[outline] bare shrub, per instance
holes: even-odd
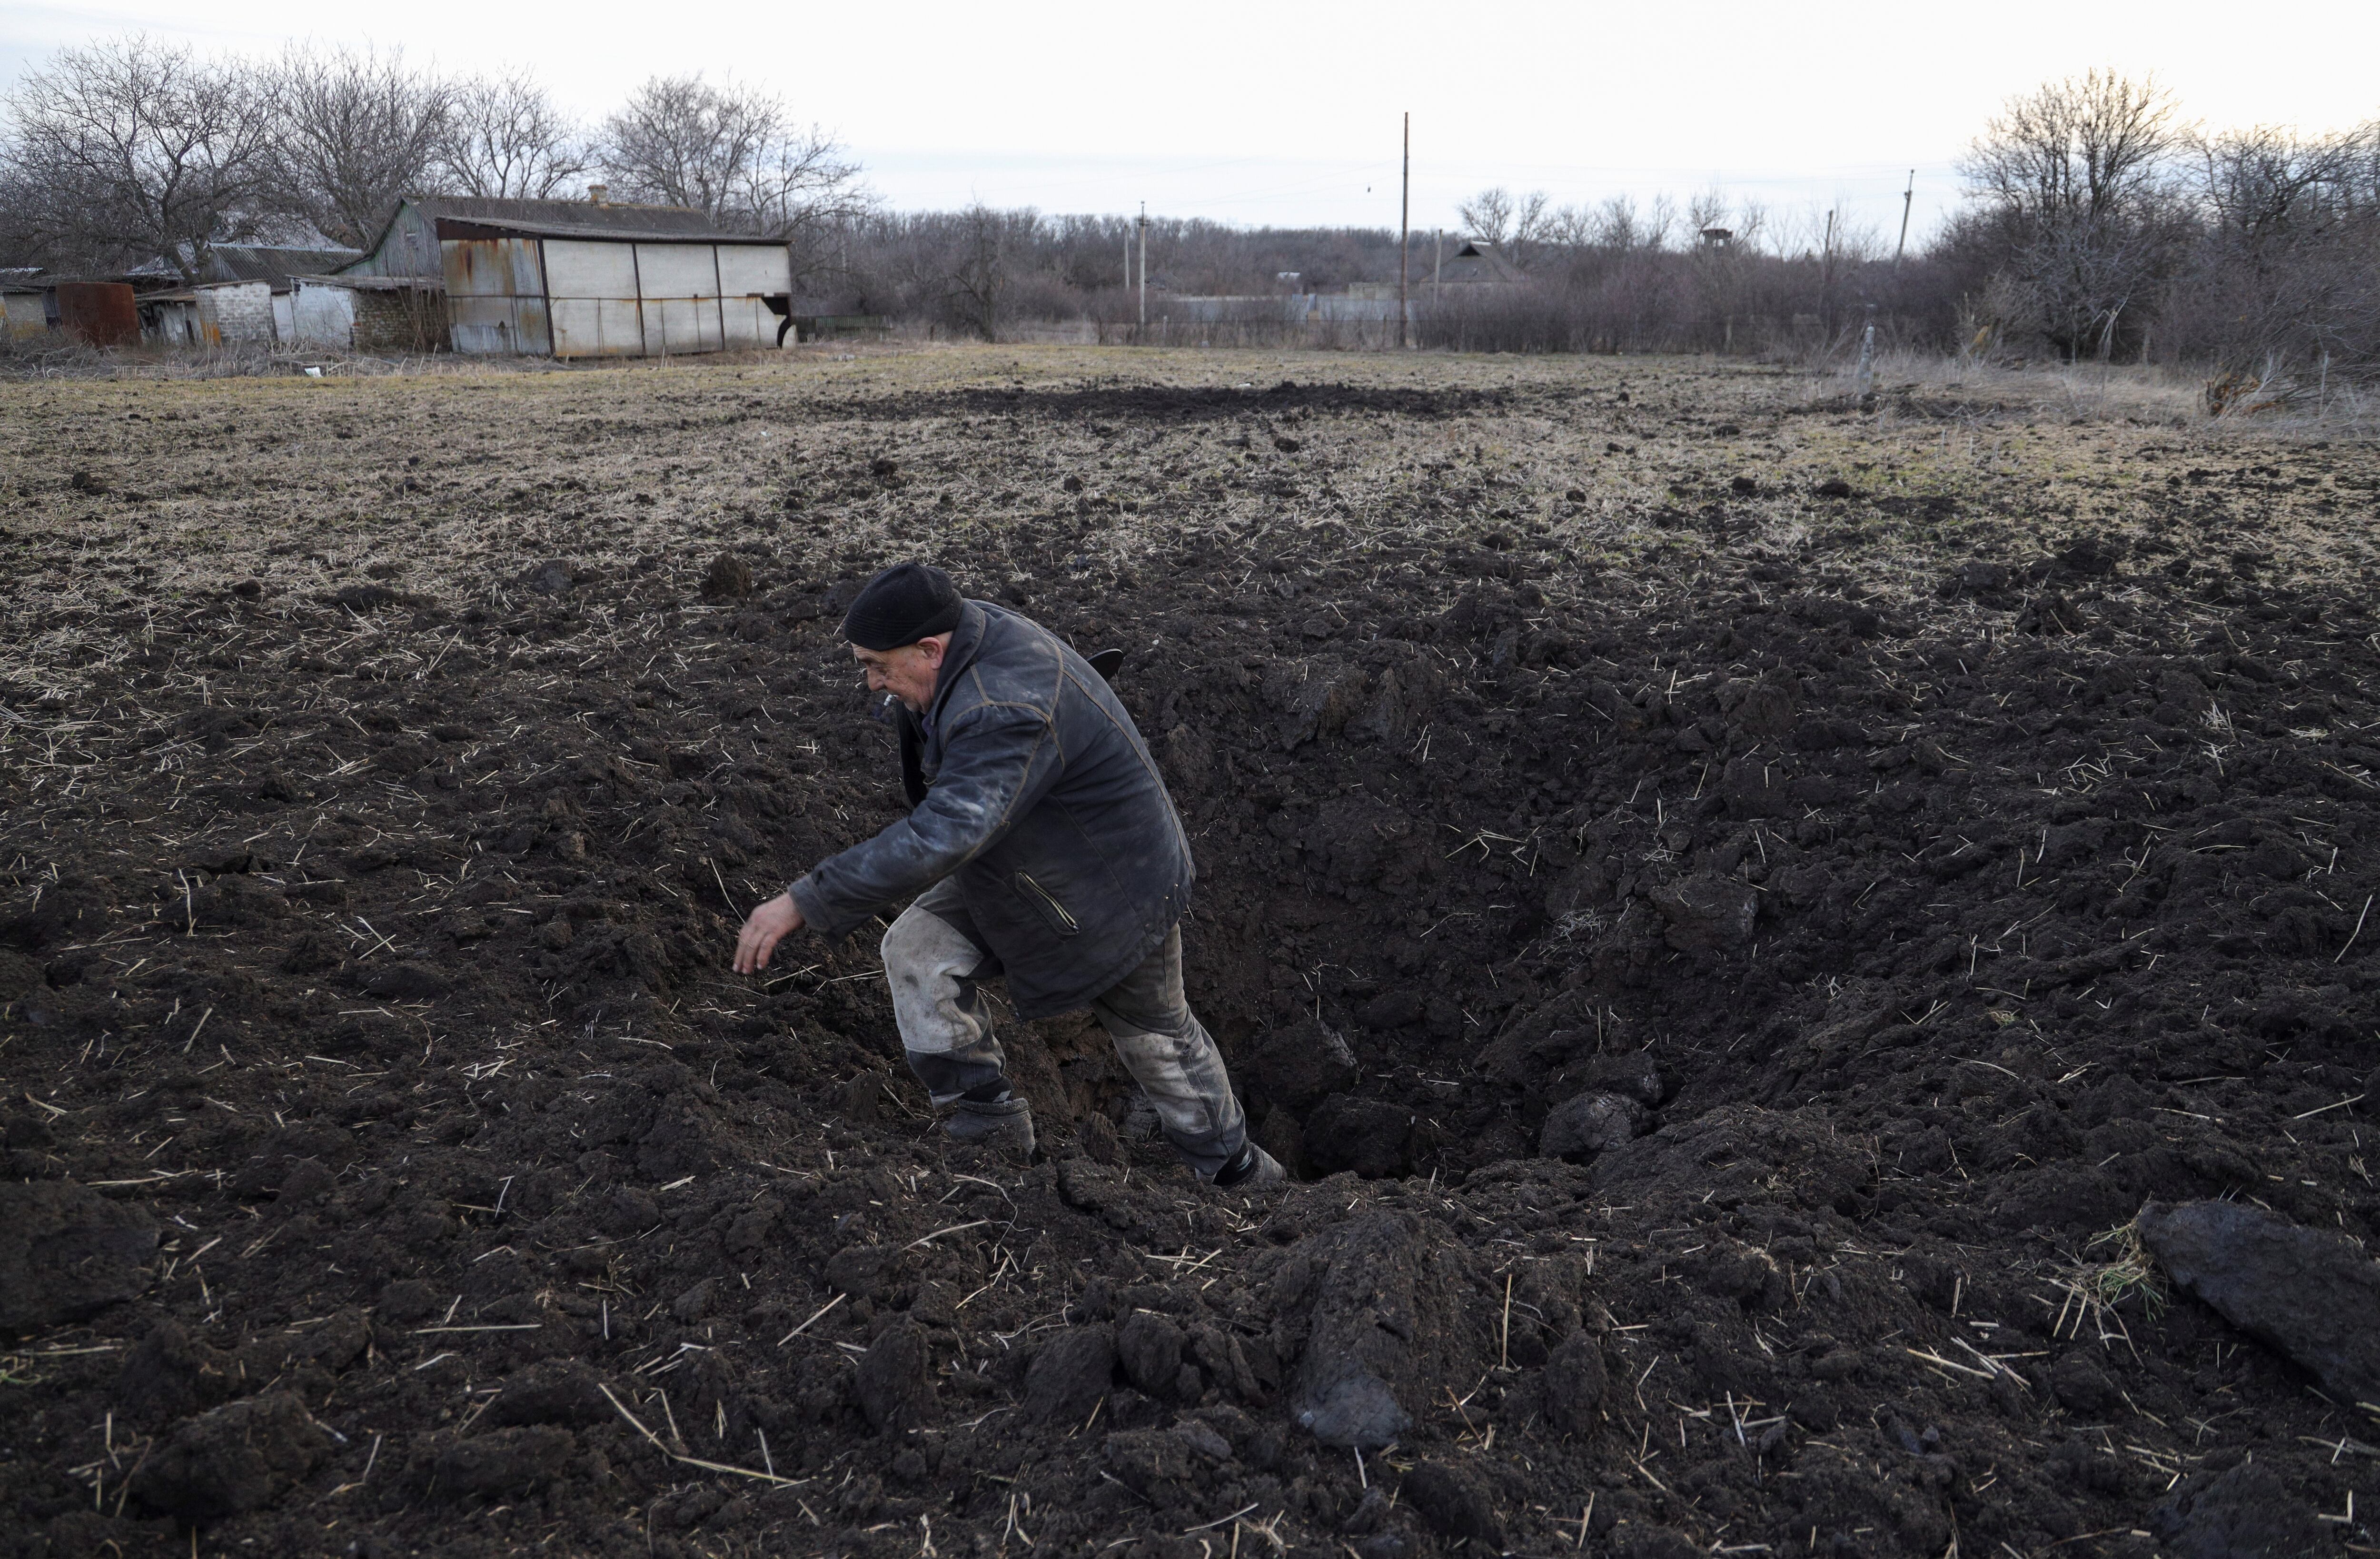
[[[2304,396],[2324,399],[2331,381],[2363,382],[2380,375],[2380,122],[2325,137],[2259,128],[2196,140],[2190,178],[2199,209],[2200,235],[2159,301],[2159,357],[2171,362],[2197,365],[2210,377],[2210,408],[2259,405]]]

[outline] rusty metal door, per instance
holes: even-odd
[[[546,355],[552,350],[539,241],[529,238],[443,238],[441,245],[454,348],[464,353]]]

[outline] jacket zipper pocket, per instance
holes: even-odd
[[[1080,924],[1071,913],[1026,872],[1019,871],[1014,874],[1014,883],[1021,894],[1039,907],[1055,930],[1062,936],[1072,936],[1080,932]]]

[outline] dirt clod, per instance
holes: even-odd
[[[312,1470],[333,1446],[331,1437],[316,1423],[297,1394],[284,1389],[225,1405],[176,1426],[132,1477],[131,1492],[146,1508],[192,1522],[215,1519],[263,1507]]]
[[[2335,1399],[2380,1403],[2380,1265],[2340,1236],[2298,1226],[2273,1213],[2230,1201],[2206,1200],[2170,1206],[2151,1202],[2142,1209],[2136,1223],[2142,1243],[2180,1287],[2310,1371]]]
[[[923,1332],[905,1320],[886,1328],[860,1358],[855,1390],[857,1402],[869,1425],[880,1431],[895,1431],[912,1425],[922,1417],[933,1392],[928,1374],[929,1354]]]
[[[1112,1327],[1103,1322],[1066,1329],[1045,1343],[1026,1371],[1023,1409],[1039,1421],[1082,1423],[1110,1390],[1118,1358],[1117,1337]]]
[[[1539,1151],[1548,1156],[1583,1162],[1645,1134],[1652,1127],[1649,1112],[1637,1100],[1613,1093],[1597,1092],[1577,1095],[1549,1111],[1540,1134]]]
[[[754,578],[750,564],[743,557],[731,552],[721,554],[713,559],[705,576],[700,592],[703,600],[713,603],[741,599],[752,593]]]
[[[142,1292],[152,1280],[149,1266],[160,1240],[156,1221],[139,1204],[112,1201],[71,1180],[0,1183],[0,1333],[29,1333],[83,1317]]]

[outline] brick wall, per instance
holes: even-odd
[[[265,282],[245,282],[201,286],[197,292],[201,337],[210,345],[228,346],[273,343],[274,335],[271,289]]]
[[[422,290],[385,291],[359,290],[355,294],[356,307],[352,344],[358,351],[419,353],[448,349],[448,321],[443,293]]]

